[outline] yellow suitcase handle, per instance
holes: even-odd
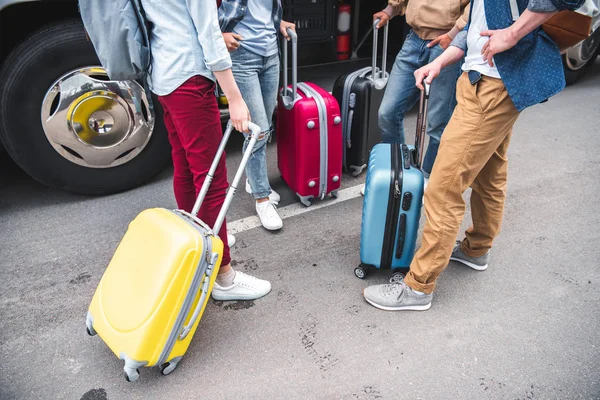
[[[212,229],[213,233],[217,236],[225,219],[225,216],[231,204],[234,195],[249,158],[255,145],[259,135],[261,134],[261,130],[259,126],[251,122],[248,125],[251,131],[250,136],[250,141],[244,154],[242,160],[231,185],[228,190],[225,200]],[[211,183],[218,164],[223,154],[225,147],[232,132],[233,128],[231,121],[229,121],[222,140],[217,150],[217,152],[191,213],[193,216],[197,216]]]

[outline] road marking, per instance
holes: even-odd
[[[314,200],[311,206],[307,207],[300,203],[296,203],[277,209],[282,220],[327,207],[362,196],[360,190],[364,184],[360,184],[339,191],[337,198],[328,197],[323,200]],[[243,218],[231,222],[227,222],[227,231],[231,234],[235,234],[239,233],[262,226],[260,220],[256,215]]]

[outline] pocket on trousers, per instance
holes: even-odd
[[[205,97],[207,93],[214,94],[216,86],[215,82],[203,76],[198,75],[194,77],[194,83],[196,87],[195,88],[200,97]]]
[[[475,85],[475,95],[480,108],[483,113],[485,113],[493,107],[497,102],[504,87],[501,81],[497,79],[493,78],[486,77],[482,77]]]

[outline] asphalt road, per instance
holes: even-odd
[[[122,364],[99,338],[86,335],[85,314],[95,289],[128,224],[141,210],[151,207],[175,207],[169,169],[148,185],[122,194],[98,198],[86,198],[50,190],[33,181],[4,159],[0,183],[0,399],[281,399],[600,399],[600,110],[600,62],[596,63],[585,78],[546,103],[526,110],[517,122],[511,145],[508,195],[503,229],[494,246],[489,269],[479,273],[452,262],[440,278],[432,308],[425,312],[384,312],[369,306],[362,297],[362,289],[369,284],[385,282],[390,275],[373,273],[363,282],[352,275],[358,262],[362,198],[358,197],[285,219],[282,231],[273,234],[259,227],[241,232],[233,252],[235,267],[271,281],[274,289],[267,297],[253,302],[227,303],[211,301],[190,348],[177,370],[165,378],[155,369],[143,369],[139,381],[127,384],[122,377]],[[297,201],[278,176],[275,160],[275,144],[269,145],[270,175],[274,188],[283,195],[282,208]],[[230,222],[254,215],[251,197],[241,190],[229,215]],[[231,177],[241,155],[239,140],[228,148],[228,166]],[[343,176],[345,189],[363,183],[364,177]],[[415,113],[407,120],[407,132],[414,131]]]

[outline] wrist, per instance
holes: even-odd
[[[243,99],[240,92],[229,95],[231,96],[226,96],[229,104],[236,104],[242,102],[243,100]]]
[[[515,25],[513,25],[508,28],[507,29],[507,35],[509,43],[510,43],[514,46],[521,38],[517,29]]]
[[[443,52],[442,55],[441,55],[438,57],[431,63],[434,68],[442,70],[445,66],[444,58],[443,56]]]
[[[392,19],[395,14],[395,9],[393,6],[389,5],[383,10],[382,11],[387,15],[389,19]]]

